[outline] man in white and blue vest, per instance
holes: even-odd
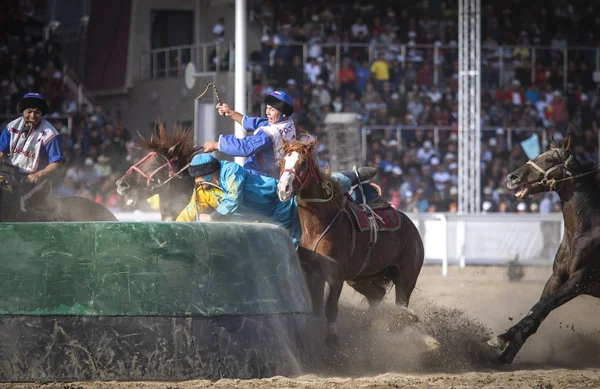
[[[26,93],[18,104],[18,109],[23,115],[7,124],[0,135],[0,160],[7,160],[23,174],[27,174],[25,182],[35,185],[25,197],[41,189],[48,179],[54,176],[59,170],[65,160],[62,150],[60,134],[43,116],[48,113],[48,104],[40,93]]]

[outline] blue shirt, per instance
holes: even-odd
[[[275,160],[275,156],[272,139],[268,133],[261,131],[256,134],[250,135],[240,139],[233,135],[221,135],[219,139],[219,151],[234,157],[248,157],[244,165],[246,169],[253,173],[279,179],[279,167]],[[242,122],[243,128],[247,131],[254,131],[258,128],[268,126],[268,119],[266,118],[244,116]]]
[[[237,163],[226,161],[220,161],[220,168],[219,173],[220,185],[223,190],[223,197],[215,211],[224,216],[230,216],[235,212],[246,216],[257,215],[271,219],[288,230],[293,238],[299,239],[301,235],[301,230],[296,201],[295,197],[287,202],[280,201],[277,192],[278,180],[263,175],[253,174]]]

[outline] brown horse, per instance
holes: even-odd
[[[317,140],[308,142],[292,141],[283,146],[284,157],[281,163],[281,174],[277,192],[281,201],[287,201],[296,196],[302,229],[298,253],[306,273],[306,278],[312,297],[315,314],[320,315],[324,309],[327,322],[327,345],[337,346],[336,322],[338,314],[338,304],[344,281],[367,298],[370,307],[377,307],[384,298],[389,284],[394,283],[397,305],[407,308],[424,260],[424,249],[421,237],[413,222],[405,215],[389,206],[382,212],[387,212],[387,225],[380,226],[377,232],[367,228],[357,229],[358,219],[354,220],[360,212],[345,193],[332,181],[329,172],[322,171],[312,153]],[[330,289],[323,308],[324,288],[326,281]],[[391,224],[395,217],[395,229]]]
[[[555,190],[561,201],[565,232],[558,250],[555,256],[552,274],[546,284],[539,300],[523,318],[506,332],[490,340],[488,344],[501,350],[497,360],[501,363],[511,363],[528,338],[535,333],[545,318],[555,309],[580,295],[589,295],[600,298],[600,262],[596,254],[600,251],[600,178],[597,167],[584,165],[575,158],[571,151],[571,133],[569,132],[565,140],[564,146],[552,141],[549,150],[510,173],[507,178],[508,189],[515,190],[515,196],[523,200],[530,195]]]
[[[46,180],[38,184],[30,184],[25,182],[26,174],[20,173],[17,168],[7,163],[0,163],[0,222],[32,222],[109,221],[117,221],[116,217],[102,205],[88,199],[76,196],[63,198],[54,198],[51,194],[51,183]]]
[[[194,188],[194,180],[188,173],[186,167],[193,157],[201,148],[195,145],[192,130],[176,127],[171,136],[167,132],[163,123],[157,123],[157,133],[147,140],[140,136],[141,140],[140,147],[148,152],[146,156],[131,167],[116,183],[119,195],[126,196],[128,205],[135,205],[138,201],[146,199],[158,193],[160,200],[160,211],[162,220],[175,220],[179,214],[188,204]]]

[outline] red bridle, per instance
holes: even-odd
[[[291,169],[285,169],[280,172],[280,180],[283,173],[288,172],[294,175],[297,180],[300,184],[298,191],[301,191],[308,182],[310,177],[314,178],[317,183],[319,182],[319,176],[313,162],[312,158],[308,157],[307,160],[308,167],[307,172],[303,180],[301,173],[300,175]]]
[[[130,167],[125,174],[126,177],[134,172],[132,171],[136,171],[145,178],[147,179],[147,186],[150,186],[150,182],[155,181],[153,176],[162,169],[167,166],[169,170],[168,176],[169,178],[176,177],[182,180],[182,177],[176,172],[173,163],[179,160],[177,156],[175,156],[170,159],[159,153],[153,151],[148,154],[143,158],[135,164]],[[166,162],[162,165],[150,173],[149,175],[142,171],[138,166],[142,163],[149,158],[155,156],[159,156],[165,160]],[[162,184],[160,179],[156,179],[159,185],[163,185]]]

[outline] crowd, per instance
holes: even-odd
[[[362,126],[369,126],[366,164],[380,168],[378,182],[396,208],[411,212],[455,212],[457,207],[457,102],[458,36],[457,1],[429,0],[427,10],[420,6],[400,7],[393,1],[354,2],[350,5],[320,1],[298,2],[272,2],[252,1],[252,6],[265,28],[260,53],[252,57],[252,113],[260,116],[263,97],[276,89],[284,89],[294,100],[294,119],[299,130],[306,130],[320,137],[319,156],[325,165],[329,159],[323,121],[328,112],[355,112]],[[575,152],[581,160],[598,161],[598,130],[600,126],[600,103],[596,100],[600,74],[596,69],[596,50],[569,51],[566,70],[562,65],[565,46],[597,46],[600,42],[600,8],[590,0],[564,2],[535,0],[525,6],[518,0],[508,0],[482,7],[482,107],[481,122],[484,127],[481,152],[483,210],[487,212],[552,212],[558,209],[555,195],[539,196],[527,201],[517,201],[505,188],[505,178],[508,171],[528,160],[519,143],[537,132],[541,139],[561,139],[569,122],[578,127]],[[30,2],[9,1],[0,4],[0,117],[4,124],[14,118],[17,101],[27,91],[38,91],[46,97],[50,106],[48,118],[61,133],[67,161],[65,182],[55,189],[57,196],[77,195],[88,197],[115,209],[124,208],[113,181],[138,157],[130,133],[123,125],[119,112],[104,112],[102,108],[79,105],[76,96],[63,84],[63,65],[58,41],[44,41],[42,31],[44,10],[31,8]],[[339,71],[334,48],[329,44],[342,44]],[[398,138],[397,127],[425,125],[428,129],[404,129]],[[375,51],[369,56],[369,49],[355,43],[374,43]],[[303,62],[301,43],[307,43],[308,60]],[[548,46],[549,50],[529,50],[528,45]]]
[[[277,10],[267,8],[261,51],[253,65],[253,113],[259,114],[263,97],[275,89],[286,89],[295,100],[294,118],[299,127],[319,136],[321,157],[325,164],[329,158],[323,121],[328,112],[355,112],[362,126],[368,126],[368,165],[380,167],[379,181],[387,197],[397,208],[411,212],[455,212],[457,208],[458,27],[456,2],[429,1],[427,10],[416,7],[401,8],[388,1],[356,3],[349,5],[314,1],[308,3],[280,4]],[[568,67],[563,69],[563,48],[571,46],[597,46],[600,41],[600,8],[591,1],[577,1],[568,4],[556,1],[534,1],[525,6],[517,0],[482,6],[482,84],[481,109],[482,141],[482,210],[486,212],[550,212],[559,209],[556,195],[539,196],[527,201],[517,201],[506,188],[505,176],[515,167],[526,162],[527,158],[519,143],[536,132],[540,139],[563,138],[569,122],[577,125],[576,156],[585,161],[598,161],[598,130],[600,126],[600,107],[596,92],[600,78],[600,72],[596,71],[596,49],[568,51]],[[429,126],[424,129],[403,129],[399,138],[396,132],[399,126]],[[331,44],[341,44],[339,71],[335,51]],[[352,43],[372,44],[374,48],[371,62],[368,49]],[[302,60],[302,44],[306,44],[308,59],[304,64]],[[531,51],[529,45],[542,45],[551,49]],[[440,53],[434,58],[435,45]]]

